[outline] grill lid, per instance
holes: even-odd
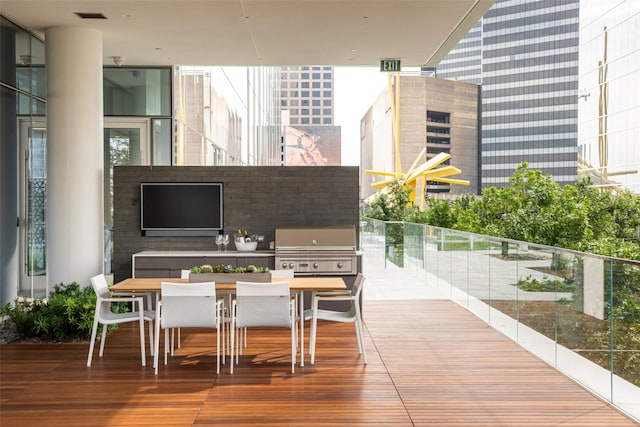
[[[355,226],[350,226],[345,226],[303,227],[278,227],[275,231],[275,236],[276,252],[289,251],[356,251],[356,233]]]

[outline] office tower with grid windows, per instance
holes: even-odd
[[[330,66],[301,66],[297,67],[281,67],[280,96],[281,113],[283,128],[283,148],[281,158],[281,164],[289,166],[341,166],[341,128],[334,125],[334,69]]]
[[[530,168],[540,169],[562,185],[575,183],[577,164],[577,127],[579,25],[579,0],[497,0],[494,5],[437,67],[437,77],[482,84],[481,105],[481,123],[480,168],[482,188],[493,186],[500,187],[508,185],[508,179],[520,163],[527,161]]]
[[[293,126],[304,125],[334,125],[334,110],[333,106],[334,98],[334,71],[332,66],[303,66],[299,67],[281,67],[281,109],[289,112],[289,124]]]

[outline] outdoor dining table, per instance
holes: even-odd
[[[300,321],[301,355],[301,361],[300,365],[304,367],[304,292],[307,291],[336,291],[347,290],[346,284],[341,277],[331,276],[319,276],[315,277],[307,276],[302,277],[286,278],[272,278],[272,282],[289,282],[291,291],[298,296],[299,303],[298,310],[298,317]],[[189,283],[189,279],[171,278],[128,278],[112,285],[111,290],[115,292],[161,292],[161,282],[183,283]],[[228,283],[216,282],[215,286],[217,292],[233,293],[236,287],[236,283]]]

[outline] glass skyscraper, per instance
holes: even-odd
[[[580,23],[580,57],[578,121],[579,175],[591,176],[593,184],[606,188],[616,189],[624,188],[640,194],[640,119],[640,23],[640,0],[629,0],[612,3],[599,0],[582,0]]]
[[[575,183],[577,164],[577,127],[579,26],[579,0],[497,0],[495,4],[437,67],[437,77],[482,84],[481,101],[482,111],[480,157],[481,188],[492,186],[500,187],[508,185],[508,179],[520,163],[527,161],[530,168],[540,169],[562,185]]]

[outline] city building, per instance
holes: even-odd
[[[174,66],[174,96],[176,128],[173,165],[280,165],[280,147],[281,143],[279,93],[277,89],[280,75],[278,67],[212,67]]]
[[[576,0],[497,0],[482,18],[437,66],[437,77],[481,84],[481,112],[480,176],[482,188],[493,186],[500,187],[508,185],[508,179],[520,163],[527,161],[530,167],[542,170],[560,184],[571,184],[575,182],[577,165],[578,111],[578,66],[580,2]]]
[[[291,166],[341,166],[341,128],[334,125],[334,68],[330,66],[317,66],[282,67],[281,71],[280,90],[282,114],[283,136],[283,151],[282,160],[284,165]]]
[[[590,176],[594,185],[615,190],[627,189],[640,194],[640,120],[640,38],[638,32],[640,25],[640,2],[633,0],[620,1],[613,4],[595,0],[582,0],[580,14],[580,41],[578,113],[578,146],[580,158],[578,176]]]
[[[479,189],[478,174],[478,149],[479,85],[423,76],[400,75],[400,156],[402,173],[406,173],[413,164],[419,165],[441,153],[452,155],[443,165],[453,165],[463,172],[450,178],[470,181],[469,186],[427,181],[425,194],[477,194]],[[377,191],[370,186],[376,178],[364,172],[368,170],[395,172],[396,155],[394,147],[390,92],[387,88],[378,97],[361,121],[361,198],[365,199]],[[427,149],[420,159],[422,149]]]
[[[288,111],[289,117],[289,125],[295,126],[300,125],[334,125],[334,72],[332,66],[302,66],[298,67],[281,67],[280,94],[281,98],[280,103],[282,109]]]

